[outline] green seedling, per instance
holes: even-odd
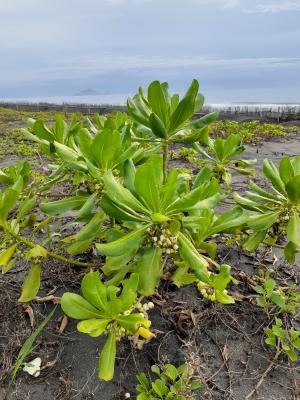
[[[201,381],[193,379],[189,372],[188,366],[184,364],[177,368],[171,364],[167,364],[161,368],[156,365],[151,366],[151,371],[158,376],[156,380],[151,382],[143,372],[137,376],[139,383],[136,388],[138,394],[137,396],[137,400],[168,400],[166,399],[180,400],[195,399],[193,392],[201,387]]]
[[[293,287],[285,289],[277,288],[276,281],[267,275],[264,279],[263,285],[258,285],[254,288],[258,295],[257,300],[257,304],[264,309],[265,312],[268,316],[272,310],[276,313],[284,313],[295,314],[300,306],[300,293],[296,291]]]
[[[281,319],[275,317],[275,323],[269,328],[265,328],[265,332],[266,336],[265,342],[269,345],[277,349],[277,356],[284,354],[288,356],[291,361],[295,362],[298,358],[298,354],[297,354],[300,349],[300,332],[292,328],[288,330],[283,327],[283,323]]]
[[[201,142],[206,146],[205,150],[199,143],[193,143],[193,147],[203,158],[202,165],[210,167],[213,175],[218,179],[220,183],[225,182],[229,188],[231,185],[231,173],[236,172],[245,175],[252,175],[255,171],[249,168],[256,163],[256,160],[247,160],[236,158],[245,151],[245,147],[241,145],[241,136],[237,134],[232,134],[225,139],[220,138],[214,139],[209,138],[208,133],[202,135]]]

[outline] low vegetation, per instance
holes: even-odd
[[[121,113],[84,119],[80,114],[65,118],[60,114],[56,114],[54,123],[47,122],[51,115],[43,114],[27,120],[27,126],[14,133],[25,138],[17,144],[20,154],[28,156],[26,144],[35,143],[34,147],[27,147],[43,160],[43,168],[21,161],[0,170],[0,233],[1,237],[0,266],[5,274],[24,258],[32,263],[22,286],[19,303],[30,302],[38,296],[41,279],[49,257],[62,263],[88,269],[81,283],[81,294],[65,292],[59,301],[65,314],[78,321],[77,330],[96,338],[105,334],[106,340],[99,356],[98,378],[109,382],[114,376],[114,367],[119,341],[124,337],[145,342],[155,339],[147,311],[154,306],[151,300],[162,280],[169,280],[179,287],[193,284],[204,299],[226,305],[236,302],[239,282],[231,273],[231,265],[217,262],[218,243],[215,236],[233,237],[245,252],[253,253],[261,246],[281,248],[288,263],[294,263],[300,250],[300,157],[283,157],[278,166],[268,159],[264,161],[263,168],[267,189],[249,180],[249,190],[242,194],[232,193],[231,174],[253,175],[256,160],[243,159],[244,143],[256,141],[258,137],[288,134],[289,130],[273,124],[217,122],[218,113],[212,113],[195,120],[191,119],[203,106],[204,98],[198,91],[198,82],[194,80],[183,98],[170,94],[167,83],[151,82],[146,94],[141,87],[137,94],[127,102],[128,115]],[[300,332],[293,326],[293,317],[300,304],[298,288],[280,288],[275,276],[264,276],[253,290],[258,305],[266,315],[265,331],[267,344],[275,348],[277,358],[286,356],[294,362],[298,357]],[[199,386],[188,367],[167,365],[151,369],[159,378],[152,382],[143,374],[138,375],[137,399],[190,399]],[[197,171],[187,173],[169,167],[174,144],[182,146],[180,152],[196,160]],[[220,214],[217,210],[232,195],[236,204]],[[66,219],[76,231],[66,235],[59,229]],[[88,254],[90,249],[98,252],[97,262],[77,257]],[[23,122],[29,115],[16,112],[16,121]],[[63,193],[57,194],[57,187],[63,187]]]

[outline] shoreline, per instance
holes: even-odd
[[[272,103],[273,104],[265,103],[231,103],[225,104],[213,104],[204,106],[199,113],[195,114],[195,117],[199,117],[213,111],[219,111],[220,114],[219,119],[231,119],[240,122],[253,119],[257,120],[275,122],[285,122],[295,120],[300,120],[300,104]],[[74,113],[79,112],[85,115],[92,115],[95,113],[106,114],[118,111],[126,112],[126,106],[109,104],[68,103],[58,103],[36,102],[0,101],[0,108],[5,108],[19,111],[38,112],[59,112]]]

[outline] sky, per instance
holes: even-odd
[[[193,78],[199,79],[201,91],[209,102],[255,101],[280,102],[300,102],[300,0],[56,0],[0,0],[0,98],[72,95],[82,90],[90,88],[100,93],[117,93],[134,94],[140,85],[145,86],[154,79],[169,82],[172,91],[183,92]]]

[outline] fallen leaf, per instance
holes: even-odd
[[[34,313],[32,307],[28,304],[24,304],[23,307],[23,312],[28,314],[30,320],[30,324],[32,328],[34,325]]]
[[[65,314],[61,319],[61,321],[59,329],[59,333],[63,333],[65,330],[67,326],[68,322],[68,318]]]
[[[224,362],[227,362],[229,358],[229,353],[227,344],[225,344],[222,352],[222,355]]]
[[[41,297],[35,297],[35,301],[40,302],[46,302],[51,301],[55,304],[59,304],[60,302],[60,297],[57,297],[53,295],[47,295],[49,296]]]
[[[67,386],[69,383],[69,381],[65,378],[62,376],[59,377],[59,382],[64,385]]]
[[[196,326],[197,318],[197,317],[191,310],[180,309],[180,310],[175,312],[176,318],[176,326],[178,331],[182,333],[186,334],[188,329],[189,329],[189,321],[192,321],[193,325]]]

